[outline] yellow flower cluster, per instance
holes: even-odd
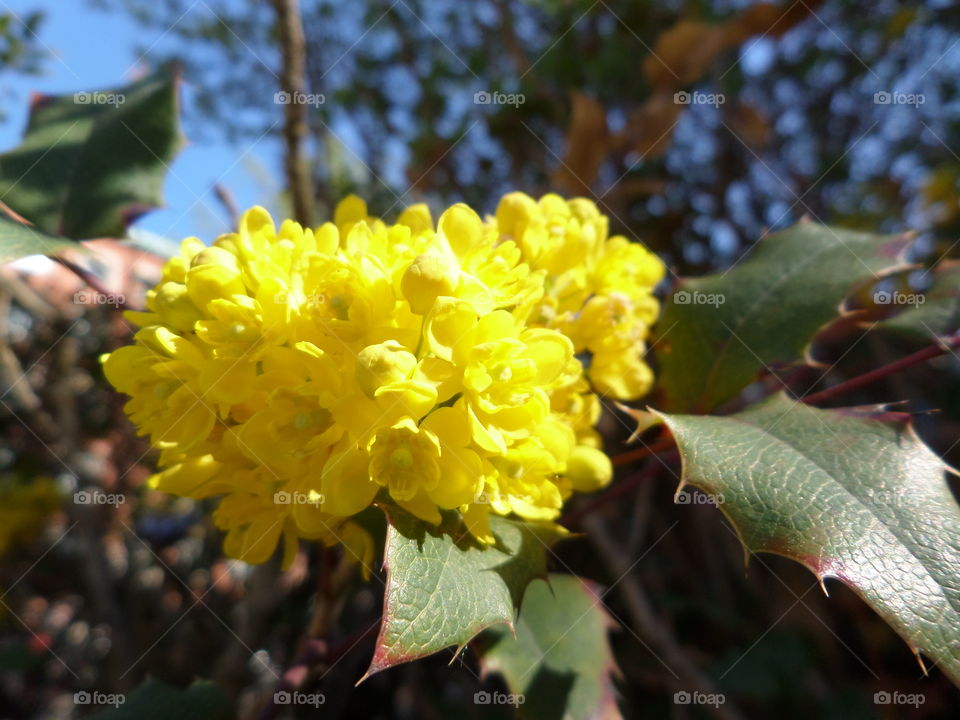
[[[648,389],[652,375],[641,359],[644,339],[658,309],[650,291],[663,275],[662,262],[643,248],[620,237],[608,238],[607,220],[590,201],[548,195],[537,201],[516,192],[503,198],[494,216],[485,221],[464,204],[451,207],[434,223],[425,205],[410,206],[392,226],[368,216],[365,203],[352,195],[338,206],[333,220],[311,231],[289,220],[277,228],[266,211],[255,207],[243,215],[237,232],[219,237],[210,247],[191,237],[165,266],[162,281],[147,296],[148,312],[127,314],[139,327],[134,343],[104,357],[107,380],[132,398],[125,407],[134,424],[161,450],[160,471],[150,481],[157,490],[195,498],[223,496],[213,518],[226,533],[225,552],[248,562],[263,562],[284,538],[286,563],[294,557],[298,538],[344,543],[353,555],[366,561],[373,553],[371,537],[352,518],[381,495],[429,523],[440,522],[440,509],[458,509],[475,538],[492,543],[488,513],[546,521],[555,519],[570,492],[595,490],[610,481],[612,471],[594,428],[601,411],[597,392],[621,399],[636,398]]]

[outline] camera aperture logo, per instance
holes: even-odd
[[[306,693],[298,691],[278,691],[274,693],[273,699],[274,705],[295,705],[310,706],[317,708],[325,703],[325,695],[322,693]]]
[[[715,307],[725,304],[725,295],[721,293],[706,293],[699,291],[678,290],[673,295],[673,299],[676,304],[681,305],[709,305]]]
[[[98,691],[80,691],[74,694],[73,699],[74,705],[88,705],[111,706],[117,708],[125,703],[126,698],[124,694],[116,693],[105,693]]]
[[[518,107],[525,103],[525,95],[520,93],[505,93],[497,91],[490,92],[486,91],[479,91],[474,94],[474,105],[510,105],[514,107]]]
[[[479,691],[474,694],[474,705],[509,705],[517,708],[525,702],[525,696],[522,694],[510,694],[497,691],[492,692],[486,691]]]

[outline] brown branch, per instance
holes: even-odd
[[[658,453],[663,450],[669,449],[675,445],[675,441],[671,434],[667,434],[657,440],[640,448],[616,455],[611,458],[613,465],[616,466],[627,464]]]
[[[285,145],[285,156],[284,160],[287,190],[290,195],[295,220],[307,227],[311,221],[313,200],[309,168],[303,155],[303,145],[308,135],[308,105],[306,101],[306,43],[298,0],[273,0],[277,22],[282,61],[280,88],[285,99],[283,136]]]
[[[12,399],[28,414],[30,421],[28,429],[38,437],[43,437],[50,441],[59,437],[57,424],[45,409],[42,400],[31,384],[31,379],[24,370],[15,352],[7,340],[7,321],[11,304],[11,295],[6,287],[0,286],[0,377]],[[4,404],[3,410],[16,416],[15,412]]]
[[[101,294],[106,295],[110,294],[107,289],[96,276],[75,263],[60,256],[51,255],[47,256],[73,273],[94,291]],[[28,220],[17,213],[0,200],[0,209],[15,220],[33,228],[33,224]],[[128,307],[124,304],[117,307]],[[78,243],[78,248],[83,247]]]
[[[115,295],[118,300],[115,306],[118,309],[130,309],[129,305],[124,297],[111,292],[94,274],[74,262],[59,256],[50,256],[52,260],[58,263],[70,271],[80,279],[95,292],[101,295]]]
[[[318,638],[309,638],[305,639],[297,656],[291,665],[283,674],[268,702],[257,716],[257,720],[273,720],[285,707],[276,703],[277,693],[291,692],[303,687],[306,680],[316,667],[322,664],[331,666],[361,642],[362,638],[378,627],[378,622],[367,627],[356,630],[329,649],[325,641]]]
[[[346,599],[346,592],[357,566],[346,553],[336,548],[331,548],[324,551],[325,568],[322,574],[312,618],[295,658],[277,682],[269,699],[257,716],[258,720],[272,720],[282,711],[283,706],[277,704],[277,694],[297,690],[303,687],[315,669],[322,664],[331,665],[352,648],[371,630],[375,627],[376,623],[343,639],[330,648],[327,639]],[[336,564],[331,563],[336,558]]]
[[[55,321],[61,315],[56,307],[31,287],[13,270],[8,266],[0,266],[0,292],[9,292],[11,298],[25,310],[39,320],[48,323]]]
[[[632,572],[636,563],[623,550],[620,543],[611,534],[604,518],[595,516],[584,519],[585,529],[608,573],[617,579],[616,586],[625,605],[633,628],[647,643],[670,673],[670,684],[678,691],[696,691],[706,694],[719,694],[712,680],[689,656],[658,615],[640,583]],[[742,715],[731,703],[703,707],[720,720],[742,720]]]
[[[213,187],[214,193],[227,215],[228,221],[231,229],[237,229],[239,226],[239,218],[240,216],[234,195],[230,189],[220,183],[215,183]]]
[[[799,400],[809,404],[821,402],[880,380],[912,366],[917,365],[939,356],[952,352],[954,348],[960,347],[960,332],[948,338],[943,338],[926,348],[900,359],[816,393],[800,397]]]
[[[602,493],[595,496],[578,507],[567,513],[561,518],[560,523],[566,527],[572,529],[576,527],[584,517],[624,495],[651,478],[663,467],[662,463],[677,457],[679,451],[671,450],[651,460],[643,469],[619,482],[613,484]]]

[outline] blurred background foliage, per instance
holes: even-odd
[[[327,209],[349,190],[373,199],[376,210],[427,197],[440,206],[459,199],[491,211],[496,198],[511,188],[597,195],[620,231],[629,231],[685,269],[699,271],[727,265],[766,230],[786,227],[802,216],[872,230],[914,229],[925,233],[923,249],[946,248],[960,221],[956,193],[960,161],[949,143],[957,128],[960,16],[951,2],[799,2],[791,3],[546,0],[539,2],[424,0],[343,3],[322,0],[302,2],[308,54],[308,91],[327,98],[309,117],[318,201]],[[280,130],[272,98],[278,64],[275,31],[267,2],[209,1],[209,13],[183,1],[97,0],[127,9],[145,24],[182,37],[183,50],[168,53],[184,64],[187,80],[197,85],[197,103],[186,124],[190,135],[223,132],[250,137]],[[523,93],[522,105],[475,105],[475,92]],[[722,105],[673,103],[676,91],[724,95]],[[922,94],[921,105],[874,103],[875,93]]]
[[[952,2],[781,2],[578,0],[377,0],[301,0],[307,45],[307,91],[325,97],[308,115],[307,155],[319,219],[348,191],[366,197],[375,213],[394,215],[402,205],[426,199],[434,208],[462,200],[490,213],[505,190],[590,195],[610,215],[613,228],[652,247],[682,275],[727,268],[768,230],[786,227],[802,217],[871,231],[917,231],[916,257],[923,262],[957,256],[960,225],[960,16]],[[143,487],[153,456],[122,415],[120,399],[106,388],[95,358],[129,336],[113,308],[87,306],[64,315],[46,292],[6,269],[1,277],[0,550],[5,551],[0,576],[0,717],[70,717],[78,689],[127,693],[149,675],[182,686],[197,677],[214,679],[237,702],[235,716],[252,717],[296,652],[299,637],[338,560],[335,553],[306,546],[291,571],[281,574],[273,563],[253,569],[225,560],[203,504],[159,495]],[[645,473],[634,495],[597,513],[635,564],[629,570],[653,619],[728,697],[727,710],[749,717],[877,718],[876,690],[925,693],[922,708],[884,708],[882,717],[954,717],[957,692],[936,671],[926,680],[903,642],[851,592],[833,583],[827,600],[807,571],[779,557],[755,557],[745,578],[740,543],[713,507],[672,505],[677,463],[669,460],[656,479],[650,466],[619,468],[621,481]],[[278,34],[272,4],[256,0],[87,0],[93,5],[130,16],[142,27],[141,51],[154,68],[171,60],[181,67],[193,101],[183,108],[185,133],[195,145],[226,139],[238,146],[282,131]],[[508,717],[506,711],[473,705],[474,691],[501,687],[495,678],[479,679],[476,655],[469,649],[450,667],[444,654],[376,676],[359,688],[352,687],[368,662],[380,608],[382,576],[365,585],[355,578],[328,640],[337,651],[311,685],[326,694],[325,716],[352,718]],[[622,579],[597,568],[596,549],[583,539],[560,544],[552,570],[576,572],[615,589],[604,598],[620,629],[613,633],[625,717],[709,717],[710,713],[670,702],[679,681],[647,646],[652,640],[632,622],[638,599],[622,594]],[[936,426],[920,418],[924,438],[956,464],[960,386],[955,367],[943,359],[940,376],[922,368],[843,399],[849,404],[910,397],[912,410],[943,409]],[[898,357],[918,345],[863,332],[860,316],[832,328],[818,344],[835,377],[848,376]],[[53,60],[44,44],[41,3],[19,2],[16,13],[0,4],[0,77],[39,71]],[[70,494],[85,486],[125,496],[117,508],[71,504]],[[602,426],[613,453],[630,432],[611,412]],[[522,94],[521,105],[476,104],[476,93]],[[922,103],[883,102],[883,93],[922,96]],[[679,98],[723,98],[722,103],[677,102]],[[822,382],[821,370],[810,371],[806,383]]]

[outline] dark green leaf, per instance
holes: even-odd
[[[516,611],[528,583],[534,578],[546,576],[546,551],[565,532],[556,525],[522,522],[491,515],[490,526],[497,541],[495,546],[484,547],[471,538],[456,513],[445,513],[443,523],[438,527],[431,526],[398,509],[390,508],[384,558],[387,574],[383,619],[373,659],[365,677],[398,664],[414,660],[453,646],[459,650],[480,631],[497,624],[512,626]]]
[[[528,586],[516,627],[516,637],[505,627],[492,627],[482,639],[490,645],[483,649],[481,663],[484,670],[501,674],[515,699],[521,717],[539,720],[579,720],[620,718],[612,680],[616,667],[607,635],[613,624],[593,586],[575,576],[552,574],[548,583],[534,581]]]
[[[95,715],[96,720],[166,720],[229,720],[234,717],[231,703],[225,693],[214,684],[206,681],[197,681],[184,690],[150,678],[126,697],[125,701],[113,708],[103,710]],[[102,694],[86,693],[87,701],[104,701]],[[75,702],[84,703],[84,699],[79,692],[75,697]]]
[[[22,145],[0,156],[0,196],[7,205],[43,231],[77,239],[123,236],[127,225],[139,215],[161,204],[164,178],[170,162],[182,144],[178,120],[177,79],[171,72],[162,72],[122,88],[41,98],[35,100]]]
[[[730,399],[759,376],[766,366],[800,360],[817,331],[838,316],[840,304],[856,285],[872,282],[902,265],[900,254],[908,238],[860,233],[804,222],[762,240],[748,258],[723,274],[681,279],[668,301],[659,322],[660,338],[655,345],[667,410],[705,412]]]
[[[65,247],[80,247],[77,243],[48,234],[38,229],[11,219],[0,211],[0,263],[10,261],[22,257],[34,254],[51,254]]]

